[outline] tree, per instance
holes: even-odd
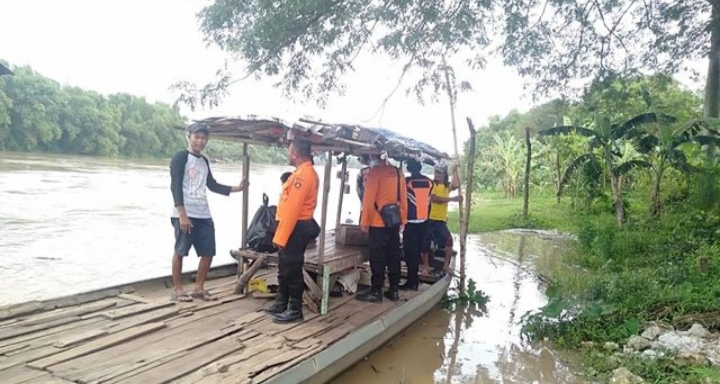
[[[617,76],[652,71],[669,75],[686,70],[685,61],[709,57],[709,72],[705,92],[705,116],[720,117],[720,2],[708,0],[510,0],[503,2],[455,0],[401,1],[282,0],[271,2],[256,0],[216,0],[198,14],[204,37],[233,56],[248,63],[244,77],[263,74],[268,76],[281,75],[283,88],[289,93],[299,92],[308,98],[315,97],[322,104],[330,91],[342,92],[341,76],[351,70],[361,51],[384,54],[404,63],[401,79],[413,68],[422,71],[416,78],[415,90],[420,91],[428,87],[436,94],[442,82],[441,59],[445,54],[450,62],[465,62],[471,68],[483,67],[485,57],[493,51],[502,55],[506,64],[516,67],[521,75],[536,80],[535,94],[559,93],[583,84],[582,80],[603,80]],[[185,91],[180,100],[192,105],[217,103],[217,99],[237,77],[226,69],[219,71],[219,81],[201,88],[189,83],[178,84],[178,89]]]
[[[621,125],[613,124],[606,118],[596,117],[595,122],[592,129],[578,126],[562,126],[545,129],[540,131],[540,135],[549,136],[573,133],[590,138],[588,152],[579,156],[569,164],[560,186],[568,183],[576,169],[586,166],[605,169],[605,175],[609,174],[613,203],[618,227],[621,227],[625,217],[624,204],[622,198],[622,192],[620,182],[620,177],[638,167],[647,167],[651,165],[645,161],[632,159],[619,164],[618,159],[622,159],[622,154],[619,150],[619,143],[633,126],[632,120]]]

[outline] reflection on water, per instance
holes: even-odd
[[[170,191],[169,160],[142,161],[80,157],[14,154],[0,151],[0,194],[3,200],[0,210],[0,248],[4,255],[0,264],[0,305],[59,296],[169,274],[173,240],[173,233],[169,218],[172,211],[172,199]],[[218,253],[214,265],[234,262],[227,251],[240,245],[242,193],[236,193],[228,197],[208,192],[210,208],[215,221]],[[252,165],[250,181],[250,219],[261,203],[263,191],[275,203],[280,191],[280,175],[292,167]],[[236,185],[241,179],[241,165],[215,164],[211,166],[215,177],[222,183]],[[334,178],[329,207],[329,226],[334,227],[339,183]],[[359,202],[356,195],[347,195],[344,212],[352,211],[355,218]],[[184,266],[185,271],[196,270],[198,260],[192,254]],[[322,183],[323,167],[316,167]],[[319,208],[315,214],[319,220]]]
[[[543,383],[554,384],[585,383],[585,379],[573,373],[566,357],[544,345],[531,345],[521,337],[521,316],[544,305],[547,301],[543,294],[543,283],[533,271],[535,265],[549,266],[558,262],[558,253],[563,250],[563,241],[555,239],[541,238],[533,234],[500,232],[470,237],[468,241],[468,274],[490,298],[484,309],[467,308],[450,311],[437,308],[424,317],[398,337],[334,380],[334,384],[378,383],[382,384],[413,383],[495,383],[518,384]]]

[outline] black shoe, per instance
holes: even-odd
[[[407,282],[398,286],[399,290],[408,291],[408,290],[413,291],[418,291],[419,289],[419,284],[417,283],[411,283]]]
[[[285,295],[278,292],[277,297],[276,295],[276,300],[273,304],[263,310],[267,313],[274,314],[278,314],[282,313],[286,311],[288,306],[288,297]]]
[[[391,288],[387,290],[384,294],[385,297],[394,302],[400,301],[399,300],[399,294],[398,289],[396,286],[395,288]]]
[[[290,299],[287,310],[281,313],[272,315],[274,323],[288,323],[299,322],[304,320],[302,309],[302,302],[296,299]]]
[[[382,295],[381,293],[381,289],[371,289],[371,290],[361,293],[356,294],[355,299],[361,301],[379,303],[383,301]]]

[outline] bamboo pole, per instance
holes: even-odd
[[[444,57],[443,56],[444,76],[445,74],[446,89],[449,99],[454,148],[455,152],[455,160],[459,167],[460,159],[458,146],[455,111],[457,97],[455,83],[454,85],[450,78],[449,67],[448,67]],[[461,250],[460,255],[460,292],[465,293],[465,254],[466,242],[467,216],[470,214],[468,209],[467,215],[460,205],[458,210],[459,224],[459,228],[460,246]],[[462,197],[462,181],[457,194]]]
[[[466,194],[464,202],[465,207],[460,209],[461,213],[464,210],[466,214],[465,217],[469,217],[471,210],[471,206],[473,187],[474,167],[476,155],[476,135],[477,131],[474,127],[472,120],[468,116],[467,122],[470,133],[468,153],[467,154],[467,167],[466,178],[467,182],[466,187]],[[465,292],[465,284],[466,274],[465,270],[466,248],[466,243],[469,220],[465,220],[461,225],[460,231],[461,235],[460,240],[461,247],[460,252],[461,265],[460,272],[460,277],[461,293]]]

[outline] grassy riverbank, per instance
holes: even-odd
[[[690,204],[680,203],[666,207],[666,213],[653,219],[646,214],[647,202],[640,198],[629,201],[628,219],[621,229],[617,228],[614,217],[604,206],[573,209],[566,200],[558,204],[552,197],[532,199],[530,206],[530,218],[525,222],[521,219],[522,199],[504,199],[501,195],[489,194],[482,197],[474,207],[469,228],[471,233],[514,228],[554,229],[575,234],[578,238],[576,251],[567,253],[565,266],[552,271],[539,271],[553,280],[547,291],[550,302],[541,312],[525,319],[525,331],[535,339],[547,338],[560,347],[581,351],[587,372],[606,382],[614,369],[622,365],[650,383],[673,383],[680,380],[685,383],[720,382],[720,371],[708,367],[676,364],[672,355],[657,361],[621,355],[604,348],[606,342],[618,343],[621,349],[630,336],[640,333],[650,321],[658,321],[685,330],[694,322],[701,322],[713,332],[720,327],[720,263],[720,244],[717,232],[720,227],[720,216],[693,208]],[[457,214],[452,212],[449,222],[451,229],[457,230]]]

